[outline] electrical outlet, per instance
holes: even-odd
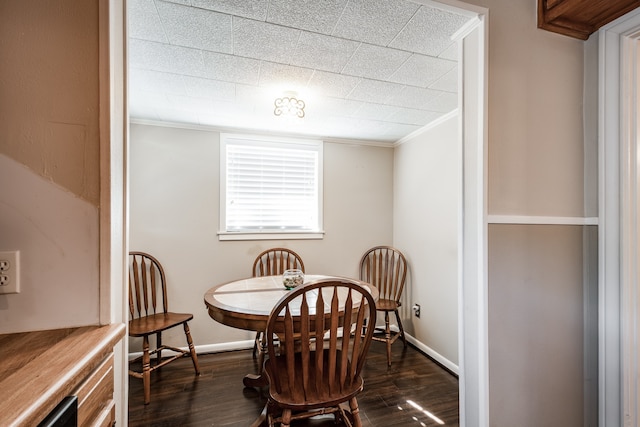
[[[412,308],[413,308],[414,313],[415,317],[420,318],[420,312],[421,308],[419,304],[414,304]]]
[[[0,251],[0,294],[4,294],[19,293],[20,289],[19,276],[20,267],[19,258],[19,251]]]

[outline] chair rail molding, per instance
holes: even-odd
[[[636,9],[599,30],[599,117],[598,121],[599,185],[599,292],[599,425],[637,426],[640,419],[638,412],[638,374],[639,370],[637,330],[640,326],[637,278],[638,274],[639,217],[637,208],[640,197],[636,183],[640,175],[636,161],[637,152],[638,74],[637,64],[640,35],[640,10]]]
[[[517,224],[540,225],[598,225],[598,217],[567,217],[545,216],[509,215],[489,215],[487,220],[489,224]]]

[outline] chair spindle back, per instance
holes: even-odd
[[[283,274],[285,270],[292,269],[300,269],[304,274],[304,264],[300,256],[295,252],[289,249],[283,248],[272,248],[267,250],[266,250],[257,256],[254,262],[252,272],[253,277],[257,277]]]
[[[276,373],[272,379],[276,392],[289,394],[301,403],[307,401],[308,396],[331,395],[339,393],[351,386],[360,376],[374,331],[374,327],[368,327],[366,319],[375,317],[375,301],[367,289],[354,280],[332,278],[319,280],[297,287],[282,298],[272,311],[267,326],[267,349],[270,360],[276,360],[276,349],[280,349],[280,360],[285,360],[284,366],[280,363],[276,364],[276,369],[287,369],[287,384]],[[280,347],[274,346],[274,335],[280,336]],[[352,333],[360,330],[364,333]]]
[[[389,246],[376,246],[367,251],[360,260],[360,279],[375,286],[378,290],[380,299],[394,300],[399,303],[405,283],[407,271],[407,263],[403,254],[398,250]]]
[[[129,257],[129,309],[131,319],[168,311],[166,283],[165,274],[162,266],[156,258],[144,252],[130,252]]]

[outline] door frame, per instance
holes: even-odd
[[[99,68],[100,130],[100,197],[99,220],[100,225],[99,260],[99,320],[101,325],[114,324],[128,324],[127,270],[128,236],[127,154],[128,140],[126,86],[126,0],[98,0]],[[128,425],[128,340],[126,336],[114,346],[114,384],[115,418],[117,425]]]
[[[638,277],[638,231],[640,225],[638,183],[640,179],[640,170],[638,166],[638,93],[639,83],[638,70],[640,31],[640,9],[636,9],[599,30],[598,100],[599,204],[599,360],[599,426],[621,425],[633,427],[640,421],[638,413],[638,377],[639,371],[638,338],[640,306],[637,283]]]

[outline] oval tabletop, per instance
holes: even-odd
[[[255,331],[261,331],[265,329],[271,311],[276,304],[288,291],[283,285],[281,275],[273,276],[253,277],[234,281],[215,286],[210,289],[205,293],[204,300],[211,318],[225,325],[241,329]],[[305,275],[304,284],[320,279],[333,278],[340,279],[340,277],[323,275]],[[378,293],[376,288],[364,282],[359,282],[372,293],[375,301],[378,297]]]

